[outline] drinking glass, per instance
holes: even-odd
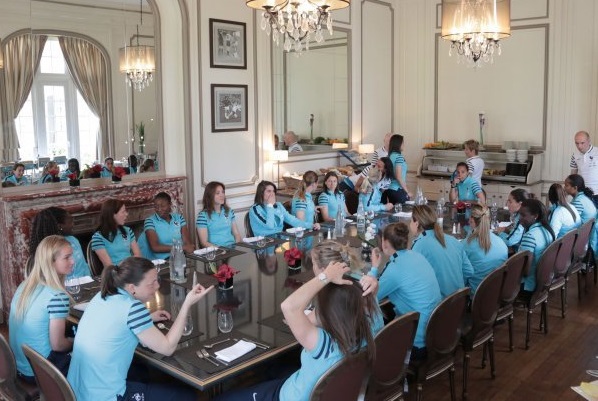
[[[64,283],[66,289],[69,294],[74,295],[79,294],[80,290],[80,285],[79,278],[77,277],[71,276],[67,276]]]
[[[297,228],[295,232],[296,239],[297,237],[298,239],[303,237],[304,235],[304,229],[302,228]]]
[[[182,333],[182,335],[186,336],[190,335],[193,331],[193,320],[191,314],[191,312],[189,311],[186,317],[185,324]]]
[[[216,256],[216,248],[214,247],[209,247],[207,252],[205,254],[206,259],[209,260],[214,260]]]
[[[394,205],[394,209],[395,213],[399,213],[402,212],[402,204],[400,203],[398,203]]]
[[[266,244],[266,242],[265,238],[262,238],[257,241],[256,240],[256,245],[259,247],[264,247]]]
[[[366,213],[366,218],[371,222],[375,217],[375,211],[373,210],[367,210]]]
[[[223,333],[229,333],[233,328],[234,323],[233,322],[232,312],[230,311],[218,311],[218,324],[218,329]]]

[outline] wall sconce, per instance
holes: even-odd
[[[288,159],[289,154],[288,150],[274,150],[271,154],[271,160],[277,162],[277,189],[280,185],[280,162],[283,161],[287,161]]]
[[[369,154],[374,153],[375,148],[374,144],[359,144],[358,147],[358,153],[363,154]]]
[[[336,142],[332,144],[332,149],[337,149],[335,150],[342,149],[346,149],[348,148],[348,144],[346,143],[342,143]]]

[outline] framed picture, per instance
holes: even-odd
[[[248,114],[247,110],[248,102],[248,85],[211,84],[211,97],[212,101],[211,105],[212,117],[212,132],[248,131]]]
[[[246,56],[246,23],[221,20],[217,19],[209,19],[210,49],[210,68],[222,68],[243,69],[247,69]]]

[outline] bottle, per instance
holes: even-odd
[[[342,205],[339,205],[338,208],[335,222],[334,233],[336,238],[344,236],[343,235],[344,223],[344,219],[343,214]]]
[[[171,248],[170,265],[170,279],[176,283],[184,283],[186,280],[185,276],[186,260],[182,247],[182,243],[180,239],[173,239],[173,243]]]
[[[436,207],[437,218],[437,222],[442,228],[443,224],[444,210],[443,206],[444,205],[439,202]]]
[[[365,212],[363,204],[361,200],[360,199],[359,204],[357,210],[357,229],[358,233],[363,234],[365,231]]]

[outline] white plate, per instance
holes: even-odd
[[[157,266],[157,265],[161,265],[166,263],[167,262],[163,259],[154,259],[153,261],[152,259],[152,263]]]

